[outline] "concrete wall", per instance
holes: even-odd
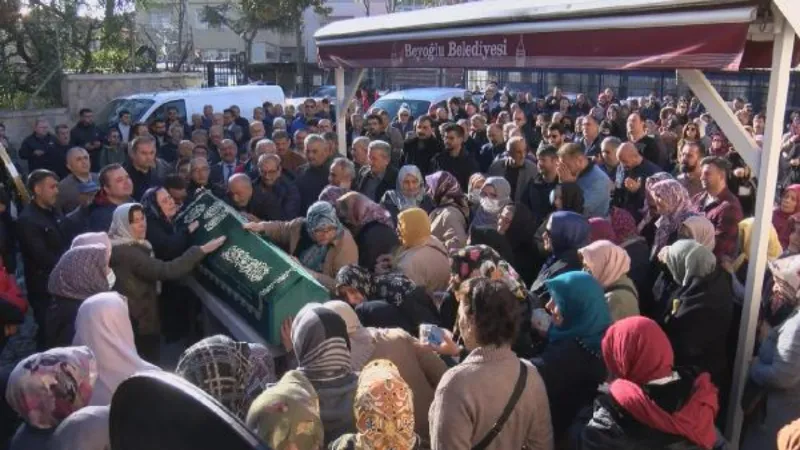
[[[57,124],[66,123],[72,126],[74,122],[70,120],[67,108],[54,108],[52,109],[22,110],[18,111],[4,110],[0,111],[0,123],[4,124],[6,128],[6,134],[13,148],[18,150],[23,139],[32,133],[35,120],[40,117],[47,119],[50,123],[52,131]]]
[[[62,82],[62,104],[66,105],[71,122],[76,122],[78,115],[78,111],[82,108],[90,108],[97,111],[103,108],[107,102],[117,97],[138,93],[158,91],[175,90],[198,87],[202,85],[202,73],[177,73],[165,72],[163,73],[107,74],[79,74],[67,75]]]

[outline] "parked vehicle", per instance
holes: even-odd
[[[190,121],[193,114],[202,114],[204,106],[208,104],[212,105],[215,112],[221,112],[234,104],[240,108],[242,117],[251,119],[255,107],[262,106],[263,102],[268,101],[274,104],[282,104],[286,101],[283,90],[280,86],[270,85],[244,85],[246,86],[224,87],[143,93],[117,98],[109,102],[96,116],[96,122],[101,127],[107,127],[117,122],[119,111],[126,110],[130,112],[132,121],[137,122],[148,122],[156,118],[164,118],[168,108],[175,107],[183,121]]]
[[[369,109],[382,109],[387,111],[390,117],[395,118],[402,105],[406,105],[414,118],[428,113],[431,103],[441,107],[446,107],[448,100],[453,97],[458,97],[463,99],[468,92],[462,88],[445,88],[433,87],[429,88],[417,88],[391,92],[379,98]]]

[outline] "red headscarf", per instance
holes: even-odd
[[[796,201],[795,210],[791,213],[786,213],[781,210],[780,204],[774,208],[772,223],[778,235],[781,244],[783,248],[788,248],[789,244],[789,240],[792,232],[792,227],[790,226],[789,219],[794,214],[800,213],[800,184],[794,184],[785,188],[783,195],[789,192],[794,192]]]
[[[615,379],[610,385],[610,393],[614,400],[636,420],[645,425],[666,433],[682,436],[705,449],[712,449],[716,439],[714,419],[718,409],[717,388],[712,384],[708,373],[704,373],[697,377],[694,383],[694,390],[691,397],[681,409],[671,414],[663,410],[642,390],[641,386],[651,381],[671,376],[674,356],[670,343],[666,335],[653,320],[638,315],[617,321],[607,331],[601,346],[604,361],[609,372]]]
[[[618,238],[620,245],[633,238],[638,236],[637,224],[631,213],[624,209],[617,207],[611,207],[609,218],[614,231]]]
[[[590,227],[589,242],[595,242],[599,240],[605,240],[610,241],[616,244],[619,244],[619,239],[613,228],[612,223],[606,219],[597,217],[593,217],[588,220]]]

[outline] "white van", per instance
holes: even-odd
[[[259,107],[266,101],[276,104],[284,104],[285,98],[283,90],[280,86],[268,85],[247,85],[243,86],[189,89],[185,90],[143,93],[117,98],[109,102],[100,112],[95,114],[95,121],[99,127],[104,128],[117,122],[119,112],[125,110],[130,112],[132,122],[148,122],[156,118],[165,118],[167,108],[175,107],[184,123],[191,124],[191,115],[196,114],[202,114],[204,105],[211,104],[216,112],[221,112],[233,105],[240,107],[242,118],[252,119],[254,108]]]

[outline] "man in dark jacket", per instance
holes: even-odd
[[[372,141],[368,147],[368,151],[369,165],[361,168],[356,185],[356,190],[377,203],[381,200],[385,192],[396,188],[398,170],[390,166],[391,152],[391,146],[388,142],[380,141]]]
[[[443,151],[442,142],[435,137],[433,127],[433,121],[431,117],[427,115],[422,115],[417,119],[416,132],[416,136],[405,141],[403,151],[403,156],[402,160],[404,165],[416,165],[420,170],[423,176],[427,175],[433,172],[431,168],[431,162],[432,158]]]
[[[271,154],[265,154],[260,157],[258,162],[259,170],[259,178],[254,181],[254,188],[256,192],[265,195],[273,195],[279,203],[280,212],[280,216],[278,220],[287,221],[301,216],[301,199],[300,192],[294,182],[290,180],[282,174],[281,158],[277,155]]]
[[[37,169],[30,174],[28,180],[28,188],[33,195],[32,202],[21,212],[17,225],[18,238],[23,258],[28,299],[32,307],[38,327],[37,344],[39,350],[44,350],[45,322],[46,313],[51,301],[47,288],[50,273],[69,244],[65,239],[61,227],[61,216],[55,208],[58,194],[58,177],[53,172],[43,169]]]
[[[184,205],[190,203],[198,195],[203,191],[209,191],[218,198],[223,199],[225,195],[225,189],[222,185],[216,184],[210,182],[210,167],[207,159],[203,157],[194,157],[190,163],[190,168],[189,183],[187,189],[187,197]]]
[[[641,219],[641,211],[646,200],[645,181],[648,177],[662,171],[658,166],[643,157],[633,143],[625,142],[617,149],[617,158],[619,162],[615,179],[615,184],[612,204],[630,212],[637,221]]]
[[[72,146],[81,146],[89,152],[92,162],[92,170],[96,171],[100,169],[99,164],[99,153],[102,148],[104,139],[103,134],[99,128],[94,123],[92,110],[88,108],[84,108],[79,111],[80,120],[71,131],[71,142]]]
[[[69,243],[77,235],[88,231],[97,232],[107,232],[110,226],[115,208],[122,204],[135,201],[132,197],[133,191],[133,183],[128,173],[122,165],[116,163],[104,167],[98,175],[100,190],[95,196],[94,200],[87,206],[80,206],[68,215],[64,221],[64,231]]]
[[[237,156],[237,148],[235,142],[229,139],[226,139],[221,142],[219,154],[221,161],[211,167],[209,180],[213,185],[227,186],[228,179],[234,174],[239,163]]]
[[[55,140],[53,135],[49,131],[50,124],[44,119],[38,119],[35,124],[33,133],[24,139],[21,145],[19,153],[20,158],[27,161],[29,172],[39,169],[46,169],[51,170],[53,157],[52,156],[55,151]]]
[[[495,159],[506,151],[506,144],[503,132],[503,127],[498,124],[494,123],[488,126],[488,136],[489,142],[482,147],[478,158],[478,162],[481,172],[487,172]]]
[[[255,192],[249,176],[243,173],[233,174],[228,183],[228,192],[227,199],[228,203],[241,213],[250,221],[269,221],[280,220],[280,205],[275,197],[262,192]]]
[[[542,148],[537,151],[537,164],[538,172],[528,184],[526,189],[522,197],[521,202],[529,208],[533,214],[537,229],[548,215],[553,212],[554,208],[550,200],[551,193],[558,184],[558,175],[557,170],[559,158],[557,153],[558,149],[549,145]]]
[[[646,124],[640,113],[634,112],[629,115],[627,122],[628,135],[631,141],[638,149],[642,156],[663,169],[666,169],[669,162],[668,156],[659,146],[655,138],[647,134],[646,129]]]
[[[146,190],[153,186],[160,185],[162,180],[159,177],[155,168],[156,160],[156,147],[154,138],[147,136],[141,136],[134,139],[131,144],[130,156],[130,160],[123,165],[133,183],[133,199],[140,200]]]
[[[305,214],[309,206],[318,200],[319,195],[328,183],[330,166],[334,158],[331,154],[327,143],[323,137],[317,134],[309,134],[304,141],[308,163],[300,168],[295,182],[300,192],[301,198],[301,214]]]
[[[451,123],[445,125],[443,129],[445,136],[445,147],[447,151],[434,156],[432,160],[432,171],[435,172],[441,170],[450,172],[458,181],[460,186],[463,191],[467,192],[469,177],[474,173],[478,172],[478,166],[475,160],[466,153],[463,146],[464,140],[464,129],[456,124]]]

